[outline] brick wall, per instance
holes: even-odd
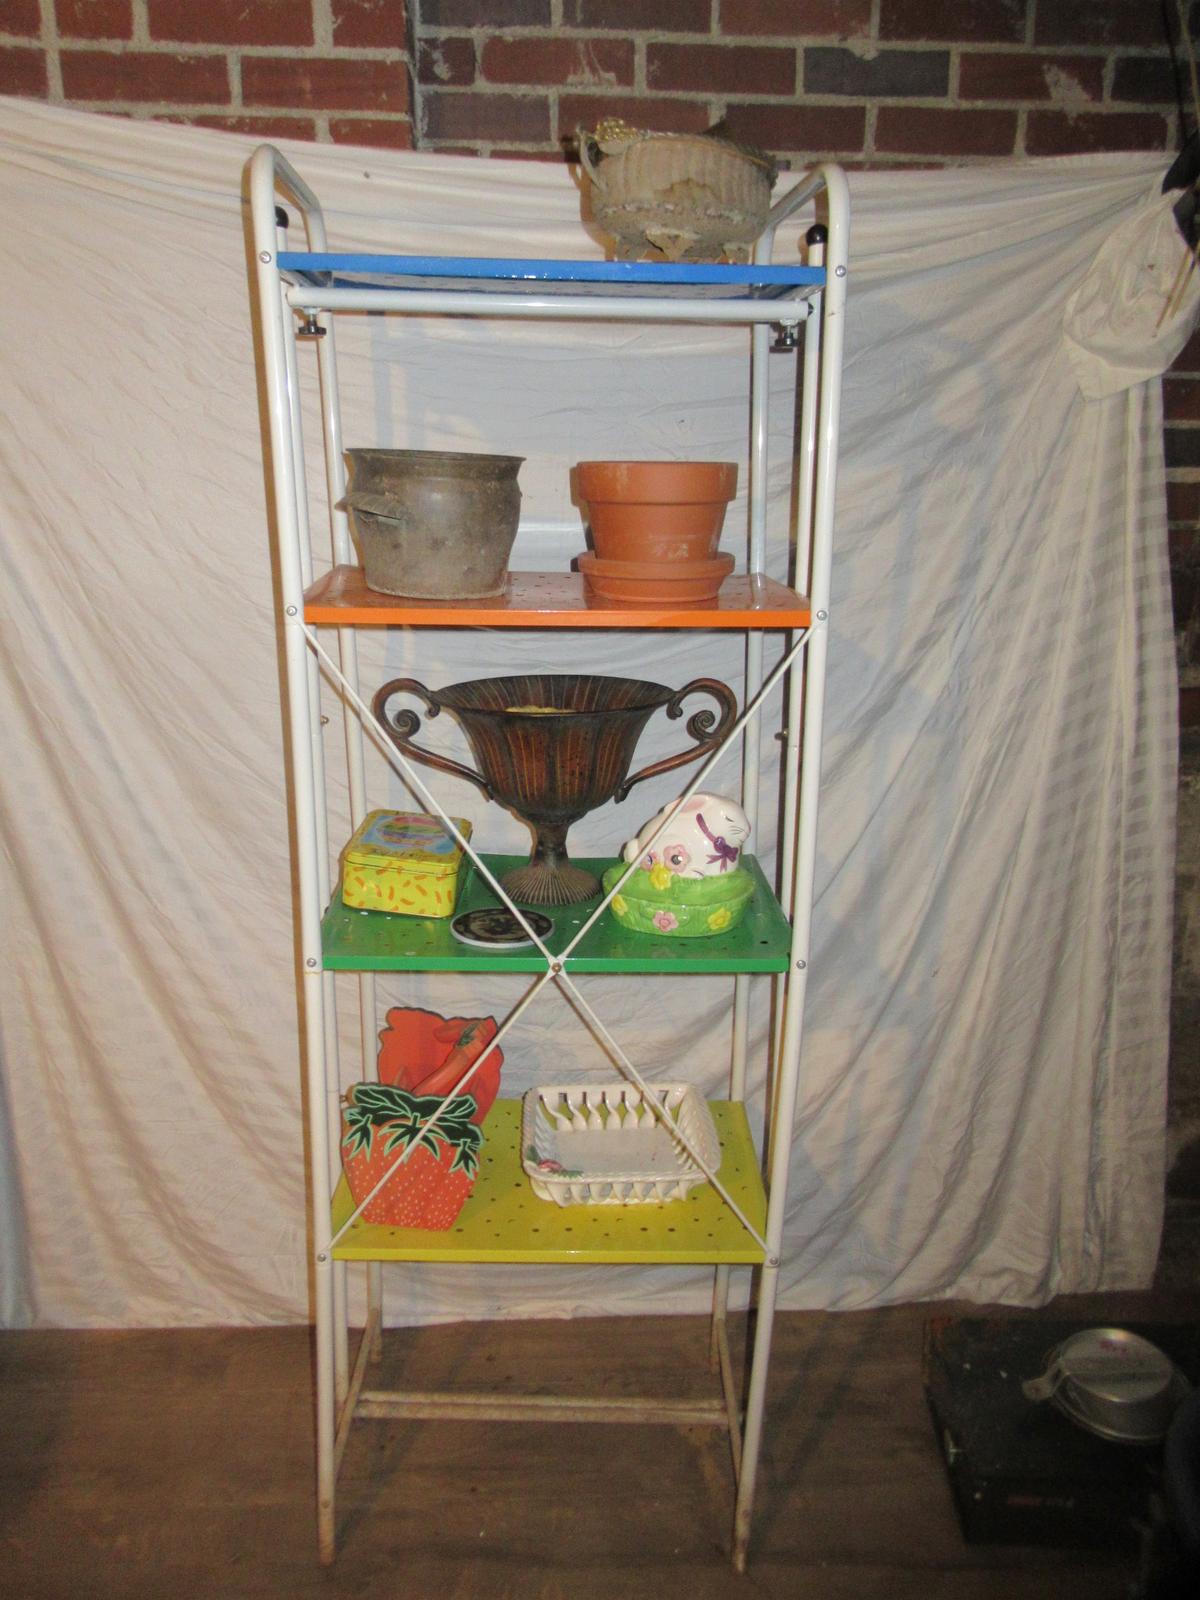
[[[0,0],[0,93],[27,95],[77,107],[136,117],[162,118],[267,136],[412,147],[413,103],[405,6],[392,0]]]
[[[1171,57],[1157,0],[711,0],[490,0],[410,0],[416,46],[420,136],[422,143],[489,154],[500,144],[508,150],[545,151],[602,111],[662,131],[697,131],[723,115],[738,132],[783,156],[826,155],[875,165],[1091,150],[1171,147],[1176,135],[1176,92]]]
[[[737,132],[796,164],[818,155],[857,165],[935,164],[1104,150],[1175,149],[1193,120],[1186,50],[1179,49],[1179,0],[406,0],[0,0],[0,91],[134,117],[164,118],[259,135],[561,160],[561,140],[605,114],[664,131],[699,130],[724,115]],[[1171,538],[1182,658],[1200,698],[1200,338],[1166,383]],[[1200,0],[1185,0],[1192,34],[1200,33]]]
[[[1178,31],[1177,0],[411,0],[161,0],[0,0],[0,91],[139,117],[159,117],[301,138],[558,158],[562,136],[606,113],[667,131],[699,130],[723,114],[746,136],[793,160],[819,154],[876,165],[1114,149],[1171,148],[1178,138],[1180,86],[1167,29]]]

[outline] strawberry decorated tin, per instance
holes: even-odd
[[[377,810],[369,813],[344,848],[342,867],[342,900],[348,907],[425,918],[448,918],[454,911],[463,852],[435,815]],[[470,837],[472,824],[464,818],[451,819],[465,839]]]
[[[366,1222],[443,1232],[453,1224],[474,1185],[483,1135],[474,1117],[477,1105],[469,1093],[451,1098],[413,1095],[400,1087],[361,1082],[350,1087],[342,1107],[342,1160],[348,1186]],[[378,1195],[368,1198],[390,1172]]]

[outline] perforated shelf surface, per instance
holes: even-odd
[[[754,877],[754,894],[738,926],[710,937],[653,936],[626,929],[606,910],[564,964],[571,973],[703,974],[786,971],[790,955],[790,927],[754,856],[747,854],[738,863]],[[544,972],[546,962],[534,945],[501,952],[467,946],[452,935],[449,918],[429,919],[347,908],[340,899],[340,885],[322,921],[323,966],[331,970]],[[562,951],[594,911],[599,898],[578,904],[543,908],[555,924],[545,943],[554,955]],[[468,863],[455,910],[495,906],[499,900],[488,883]],[[526,856],[484,854],[482,858],[496,877],[525,864]],[[581,859],[579,864],[598,876],[614,862],[612,858]]]
[[[801,628],[810,625],[810,602],[786,586],[760,574],[728,577],[714,601],[695,604],[630,605],[594,597],[579,573],[522,571],[508,573],[503,594],[480,600],[428,601],[389,595],[367,588],[360,567],[337,566],[307,589],[303,614],[309,624],[428,627],[574,628],[723,630]]]
[[[709,1183],[701,1184],[679,1201],[633,1205],[560,1206],[536,1197],[520,1165],[520,1101],[497,1100],[486,1120],[478,1181],[454,1225],[442,1233],[355,1222],[334,1249],[335,1258],[352,1260],[684,1264],[711,1263],[760,1264],[764,1253]],[[718,1177],[761,1234],[765,1225],[766,1203],[757,1157],[743,1105],[735,1102],[709,1102],[723,1152]],[[344,1177],[331,1202],[334,1232],[355,1209]]]

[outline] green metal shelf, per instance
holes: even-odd
[[[769,973],[787,970],[791,929],[755,857],[744,855],[739,864],[753,875],[756,889],[741,922],[727,933],[692,939],[648,936],[625,929],[606,911],[564,965],[572,973],[640,973],[644,974]],[[343,906],[338,885],[322,924],[323,959],[326,970],[544,972],[545,961],[534,945],[502,953],[465,946],[452,935],[449,919],[419,919]],[[571,906],[545,908],[556,925],[546,944],[555,955],[565,947],[596,908],[597,900]],[[456,910],[497,905],[496,896],[484,878],[468,863]],[[525,857],[484,854],[483,859],[496,877],[525,863]],[[598,875],[613,862],[610,858],[584,860],[581,864]]]
[[[594,1264],[760,1264],[764,1253],[709,1183],[700,1184],[683,1199],[660,1203],[560,1207],[535,1195],[520,1162],[521,1102],[499,1099],[488,1114],[477,1182],[455,1224],[443,1233],[355,1222],[333,1250],[334,1257],[347,1260],[466,1262],[532,1262]],[[761,1235],[765,1228],[766,1204],[759,1163],[743,1106],[734,1102],[709,1102],[723,1151],[718,1176]],[[331,1210],[334,1233],[353,1212],[353,1201],[344,1177],[335,1191]]]

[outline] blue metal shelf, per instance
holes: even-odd
[[[427,290],[509,293],[535,287],[540,294],[587,294],[672,299],[803,299],[825,284],[825,269],[800,265],[714,264],[381,255],[356,253],[284,251],[277,256],[281,276],[295,284],[322,288]]]

